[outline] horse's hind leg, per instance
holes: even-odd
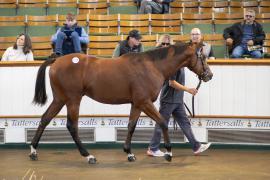
[[[60,101],[58,101],[54,99],[52,103],[51,103],[49,107],[43,115],[42,115],[40,123],[34,137],[33,138],[31,142],[30,149],[31,147],[31,152],[29,156],[32,160],[37,160],[37,154],[36,149],[38,146],[38,144],[44,130],[48,124],[49,124],[53,117],[55,117],[59,112],[64,105],[64,103]]]
[[[86,149],[83,146],[78,134],[78,125],[79,111],[80,101],[75,103],[67,103],[67,128],[69,131],[79,151],[82,156],[86,157],[89,164],[95,164],[96,162],[96,158],[92,155],[90,155]]]
[[[131,153],[131,142],[132,136],[136,127],[137,121],[141,113],[141,111],[132,104],[129,118],[128,130],[128,134],[123,148],[124,152],[126,152],[128,155],[128,160],[131,162],[136,160],[136,159],[135,155]]]
[[[167,161],[171,161],[172,157],[171,149],[171,145],[169,136],[168,132],[168,128],[167,124],[164,119],[161,115],[157,110],[153,104],[153,103],[149,101],[149,102],[146,103],[142,105],[142,109],[145,114],[146,114],[151,118],[157,122],[160,126],[163,132],[164,140],[164,145],[167,151],[164,156],[164,157]]]

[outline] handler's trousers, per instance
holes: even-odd
[[[195,151],[199,148],[201,144],[195,139],[189,120],[185,111],[184,104],[182,103],[171,103],[161,102],[159,111],[160,113],[164,118],[168,127],[169,120],[172,113],[174,119],[180,127],[182,130],[184,134],[189,141],[192,146],[193,151]],[[161,139],[161,135],[162,131],[159,125],[156,123],[154,131],[153,136],[149,145],[149,148],[153,151],[155,151],[159,149]]]

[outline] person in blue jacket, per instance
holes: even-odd
[[[73,53],[81,53],[82,51],[82,44],[87,45],[89,42],[88,34],[85,32],[84,28],[80,27],[77,23],[76,17],[73,13],[68,13],[66,17],[66,22],[65,22],[63,27],[59,28],[55,34],[53,35],[51,40],[54,45],[55,49],[54,49],[56,56],[60,56]]]

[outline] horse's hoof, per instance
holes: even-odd
[[[96,164],[97,161],[96,158],[89,158],[88,163],[91,164]]]
[[[30,159],[34,161],[38,160],[38,157],[36,153],[32,153],[30,154],[29,155]]]
[[[129,154],[128,156],[128,160],[129,162],[133,162],[136,161],[136,156],[133,154]]]
[[[172,155],[167,153],[166,154],[165,152],[164,157],[168,162],[171,162],[172,158]]]
[[[89,155],[87,158],[87,162],[90,164],[96,164],[97,160],[96,159],[93,155]]]

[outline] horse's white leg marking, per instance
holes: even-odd
[[[31,150],[31,154],[37,154],[37,152],[35,148],[34,149],[32,145],[30,146]]]
[[[129,157],[134,157],[135,155],[133,153],[129,153],[128,156]]]
[[[167,152],[163,153],[169,155],[172,157],[172,152],[165,151]]]
[[[86,157],[87,161],[88,163],[90,159],[94,159],[95,157],[92,155],[90,155]]]

